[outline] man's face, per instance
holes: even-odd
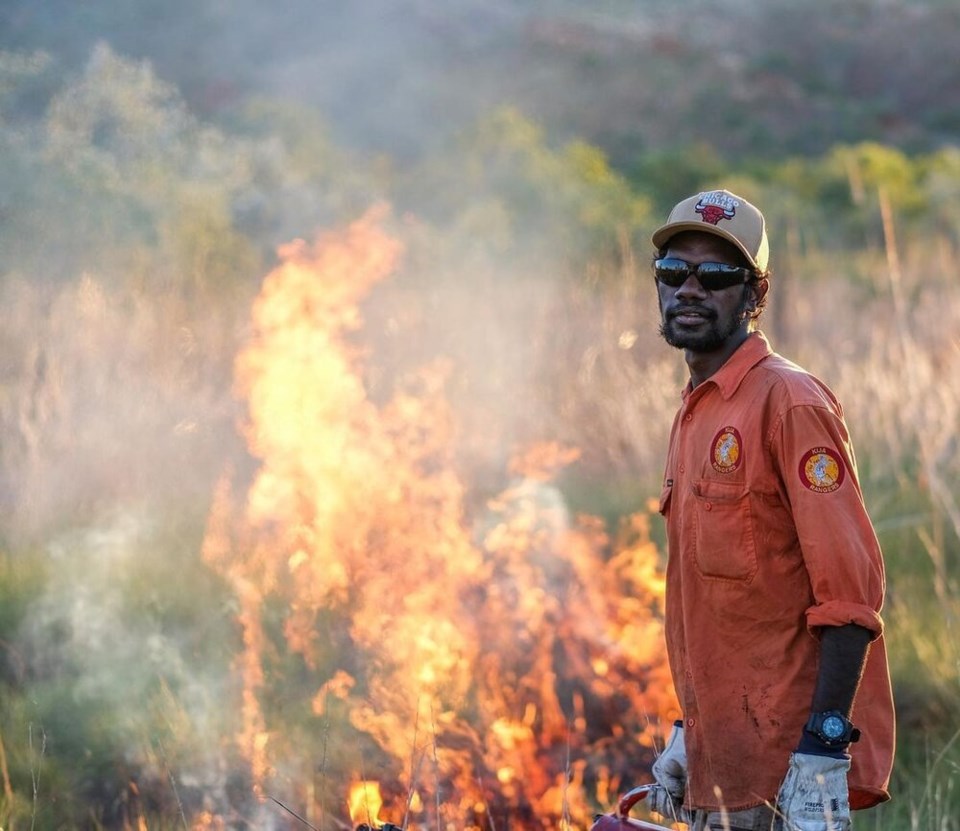
[[[755,296],[752,288],[746,285],[736,285],[729,288],[713,291],[704,290],[695,275],[690,275],[682,286],[675,288],[657,282],[659,304],[662,317],[660,332],[669,345],[696,353],[705,353],[720,350],[735,336],[740,340],[749,327],[749,311],[755,306]],[[734,246],[715,235],[698,232],[684,232],[671,239],[663,256],[681,259],[694,266],[706,262],[717,262],[743,266],[742,258]]]

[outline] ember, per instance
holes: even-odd
[[[203,555],[235,590],[244,647],[237,663],[242,717],[236,741],[258,794],[277,793],[313,826],[343,826],[345,813],[359,829],[430,828],[587,828],[597,808],[607,808],[619,789],[646,778],[654,746],[676,713],[660,625],[663,582],[644,512],[633,516],[612,540],[596,517],[570,517],[550,476],[576,459],[576,451],[546,443],[528,450],[511,466],[515,479],[478,517],[465,515],[465,484],[453,469],[454,425],[443,393],[445,366],[427,366],[382,407],[370,402],[362,383],[363,355],[350,338],[362,325],[359,303],[397,264],[401,245],[383,230],[383,213],[375,210],[340,233],[284,248],[281,263],[265,280],[253,310],[253,338],[236,363],[236,388],[250,406],[245,439],[259,466],[248,486],[225,477],[211,514]]]

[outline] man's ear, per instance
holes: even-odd
[[[761,278],[758,282],[751,286],[754,303],[751,311],[755,312],[757,308],[761,307],[770,287],[769,279],[765,278]]]

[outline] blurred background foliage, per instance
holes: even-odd
[[[647,268],[649,232],[676,199],[719,183],[761,204],[769,220],[776,282],[764,326],[778,350],[826,378],[844,401],[858,451],[865,495],[888,559],[890,596],[886,617],[901,731],[893,801],[861,819],[858,829],[959,829],[960,615],[960,330],[960,72],[955,56],[960,8],[953,2],[823,0],[709,3],[513,3],[289,3],[282,13],[250,0],[102,5],[14,0],[0,10],[0,376],[0,819],[3,828],[75,828],[184,827],[184,807],[241,814],[249,786],[229,763],[231,663],[239,647],[235,597],[198,555],[217,482],[227,468],[245,476],[254,466],[237,429],[246,412],[233,387],[233,360],[249,334],[249,307],[281,244],[348,222],[379,201],[392,205],[389,227],[406,248],[400,269],[364,305],[365,384],[373,401],[383,402],[438,355],[453,366],[444,389],[458,423],[456,463],[465,483],[468,520],[509,482],[508,462],[517,449],[545,439],[580,449],[580,458],[556,477],[570,510],[600,515],[610,528],[657,494],[663,450],[684,367],[659,341]],[[271,712],[323,752],[305,703],[313,684],[296,658],[277,649]],[[211,768],[219,770],[217,798],[208,797]]]

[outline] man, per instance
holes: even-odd
[[[863,503],[854,458],[841,407],[827,385],[772,351],[757,325],[771,282],[765,221],[759,209],[731,192],[721,190],[699,193],[679,203],[652,238],[658,253],[653,265],[665,340],[685,353],[690,378],[672,429],[660,505],[668,535],[666,637],[671,669],[683,714],[654,767],[653,810],[698,829],[840,831],[850,829],[850,809],[866,808],[886,800],[894,746],[894,716],[880,614],[884,590],[884,568],[878,543]]]

